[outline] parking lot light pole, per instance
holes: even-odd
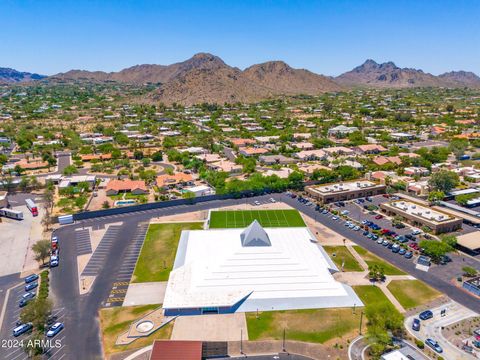
[[[361,310],[360,318],[359,333],[359,335],[362,335],[362,324],[364,312],[362,311]]]

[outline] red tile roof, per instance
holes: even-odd
[[[201,360],[202,356],[202,341],[186,341],[164,340],[156,340],[153,345],[153,348],[149,360]]]
[[[119,191],[132,191],[136,189],[140,189],[146,192],[148,190],[146,186],[144,181],[139,180],[135,181],[131,180],[118,180],[114,179],[109,181],[106,187],[106,191],[112,190]]]

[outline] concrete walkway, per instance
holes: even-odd
[[[358,253],[353,247],[352,245],[346,245],[347,248],[354,257],[356,260],[364,270],[368,271],[368,265],[365,261]]]

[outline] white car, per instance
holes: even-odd
[[[276,202],[275,199],[271,198],[268,200],[272,203],[275,203]]]
[[[259,201],[255,201],[254,204],[255,205],[257,206],[261,205]]]

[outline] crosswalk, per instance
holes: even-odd
[[[110,249],[118,234],[121,228],[121,225],[110,225],[107,230],[100,242],[98,246],[95,250],[87,265],[82,273],[82,276],[96,276],[99,272],[105,262],[106,258],[110,251]]]

